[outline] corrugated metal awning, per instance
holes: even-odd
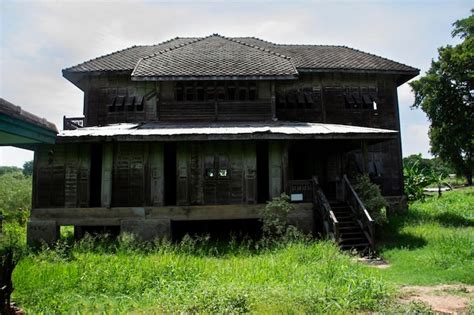
[[[133,141],[138,140],[146,141],[173,140],[239,140],[262,139],[376,139],[394,139],[398,132],[391,130],[346,125],[314,123],[277,121],[273,122],[238,123],[234,122],[191,122],[181,123],[153,122],[141,124],[122,123],[99,127],[89,127],[72,130],[64,130],[59,133],[58,139],[67,142],[77,139],[110,138]]]

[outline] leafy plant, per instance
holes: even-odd
[[[2,237],[0,239],[0,314],[14,314],[14,310],[11,306],[11,295],[14,289],[13,287],[12,276],[14,270],[16,266],[25,252],[25,247],[21,245],[22,241],[21,235],[18,231],[18,226],[13,225],[7,227],[3,233]]]
[[[387,218],[386,211],[389,205],[385,199],[382,195],[379,187],[371,181],[369,176],[366,174],[364,175],[359,175],[356,179],[354,185],[354,189],[359,196],[375,223],[380,225],[387,222]]]
[[[412,164],[404,167],[404,180],[405,194],[408,196],[409,200],[424,200],[425,198],[424,189],[431,184],[433,180],[431,176],[428,175],[424,169],[420,167],[418,162],[415,162]]]
[[[295,208],[290,204],[290,200],[289,196],[284,193],[279,197],[276,197],[267,203],[265,207],[261,212],[263,225],[262,228],[265,237],[275,238],[283,236],[287,231],[288,223],[287,225],[287,220],[288,214]]]

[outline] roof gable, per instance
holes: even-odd
[[[287,79],[296,78],[298,72],[289,58],[275,52],[233,39],[215,34],[207,37],[196,39],[178,46],[164,50],[139,60],[131,75],[133,80],[156,80],[201,79],[238,78],[242,79],[281,78]]]

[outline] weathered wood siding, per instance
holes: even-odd
[[[363,74],[321,73],[323,74],[301,75],[299,80],[292,82],[276,82],[276,109],[277,117],[282,120],[292,120],[329,123],[381,128],[400,131],[396,77],[389,75]],[[399,133],[397,140],[387,141],[368,147],[368,155],[371,165],[377,164],[379,169],[376,180],[381,186],[384,195],[401,195],[403,191],[403,182],[401,162],[401,142]],[[377,101],[377,109],[367,105],[353,106],[347,106],[346,95],[361,98],[369,95],[374,96]],[[303,97],[305,92],[311,93],[313,104],[309,105]],[[352,153],[355,159],[362,160],[361,150]],[[286,103],[282,105],[281,100],[283,95]],[[292,100],[293,103],[288,105],[288,100]]]
[[[177,148],[177,205],[214,204],[229,204],[256,203],[256,146],[254,142],[242,142],[238,141],[228,142],[217,141],[202,143],[178,143]],[[220,176],[219,171],[226,172],[226,176]]]
[[[51,146],[40,146],[35,153],[34,196],[34,207],[38,208],[59,207],[73,208],[80,207],[87,207],[89,204],[89,191],[90,147],[87,145],[57,145]]]

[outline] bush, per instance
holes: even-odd
[[[263,225],[262,227],[263,233],[265,237],[276,238],[281,237],[286,234],[288,226],[287,219],[289,212],[295,208],[290,204],[289,196],[284,193],[280,197],[276,197],[267,203],[265,207],[261,212]]]
[[[386,210],[389,206],[387,202],[380,192],[380,188],[376,184],[372,183],[368,175],[359,175],[356,179],[354,186],[354,189],[358,195],[376,224],[380,225],[387,222]]]
[[[425,198],[424,189],[432,183],[432,178],[422,166],[416,161],[414,163],[406,165],[404,168],[404,179],[405,193],[409,200],[424,200]]]
[[[26,253],[26,248],[21,244],[24,244],[22,234],[19,230],[22,228],[16,224],[10,224],[3,230],[3,235],[0,239],[0,314],[14,314],[14,309],[12,309],[10,302],[10,298],[13,291],[12,275],[16,265],[17,265],[21,258]]]

